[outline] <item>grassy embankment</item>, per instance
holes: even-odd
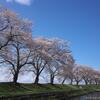
[[[0,97],[5,96],[15,96],[20,95],[33,94],[44,93],[59,92],[66,92],[67,96],[70,97],[76,96],[84,94],[95,91],[100,90],[100,86],[91,85],[85,86],[68,85],[61,85],[55,84],[57,85],[43,84],[38,85],[30,84],[20,84],[16,85],[12,83],[0,83]]]

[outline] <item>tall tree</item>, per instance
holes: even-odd
[[[18,77],[19,74],[22,67],[25,66],[25,65],[27,62],[30,55],[30,52],[27,47],[29,43],[30,43],[32,39],[30,38],[32,38],[31,33],[31,23],[27,20],[22,19],[13,12],[9,10],[6,10],[6,12],[8,16],[9,20],[11,20],[11,24],[13,31],[12,29],[12,34],[14,34],[15,35],[13,39],[7,47],[3,49],[0,55],[0,56],[4,62],[6,64],[8,65],[6,66],[9,66],[9,70],[10,68],[12,75],[13,73],[13,82],[16,83],[17,83]]]
[[[33,43],[34,45],[30,47],[31,55],[30,59],[29,60],[28,64],[31,65],[29,71],[32,71],[35,75],[35,79],[34,83],[37,84],[39,83],[39,78],[41,74],[47,65],[48,63],[51,59],[48,53],[49,47],[50,42],[46,39],[44,38],[35,38],[33,41]]]
[[[82,78],[87,86],[87,83],[88,85],[93,75],[91,72],[93,72],[93,69],[90,67],[86,65],[83,65],[81,73],[82,74]]]
[[[82,80],[82,72],[81,74],[82,70],[81,65],[76,64],[73,71],[74,75],[74,79],[76,83],[76,85],[79,85],[79,82],[83,81]]]
[[[62,80],[62,84],[64,84],[66,80],[70,81],[70,84],[72,84],[74,77],[73,71],[74,67],[75,63],[74,65],[75,62],[72,56],[73,55],[69,55],[67,58],[67,60],[66,64],[63,64],[63,66],[61,70],[60,71],[59,76]]]
[[[74,68],[70,69],[72,68],[68,66],[69,67],[64,67],[64,68],[60,76],[62,79],[62,84],[64,84],[67,79],[68,82],[69,80],[71,85],[72,85],[74,80],[73,69]],[[65,70],[64,71],[64,69],[65,69]]]
[[[48,67],[46,67],[48,72],[49,72],[50,76],[50,83],[53,84],[54,84],[54,79],[57,75],[58,76],[59,73],[62,68],[63,65],[66,65],[66,61],[68,60],[68,56],[71,55],[71,51],[69,49],[68,42],[60,39],[52,39],[51,42],[51,49],[49,49],[49,54],[52,59],[50,63],[49,61]]]

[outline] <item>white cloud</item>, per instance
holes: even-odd
[[[27,6],[31,5],[32,1],[33,0],[6,0],[6,2],[15,2],[23,5],[27,5]]]
[[[14,0],[5,0],[8,2],[12,2]]]
[[[27,5],[31,5],[31,1],[33,0],[16,0],[14,1],[20,4]]]

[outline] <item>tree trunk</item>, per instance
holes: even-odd
[[[54,75],[50,75],[50,84],[52,84],[53,86],[54,82]]]
[[[39,74],[37,74],[35,79],[34,84],[38,85],[39,83]]]
[[[13,82],[16,84],[18,79],[18,76],[19,72],[18,71],[14,74],[13,78]]]
[[[95,81],[95,85],[98,85],[98,83],[99,82]]]
[[[63,85],[66,79],[65,77],[62,82]]]
[[[76,85],[79,85],[79,81],[76,81]]]
[[[71,79],[70,85],[74,84],[73,83],[73,79]]]
[[[88,85],[88,83],[85,79],[85,85]]]

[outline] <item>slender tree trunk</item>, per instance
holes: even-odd
[[[39,82],[39,74],[37,74],[35,79],[34,84],[37,84],[38,86]]]
[[[50,84],[52,84],[53,86],[54,82],[54,75],[51,74],[50,77]]]
[[[66,80],[66,77],[65,77],[62,82],[63,85]]]
[[[88,85],[88,83],[85,79],[85,85]]]
[[[71,79],[70,85],[74,84],[73,83],[73,79]]]
[[[20,63],[19,65],[20,58],[19,49],[19,45],[18,43],[16,48],[17,56],[17,70],[15,72],[13,80],[14,83],[17,83],[19,71],[20,69],[20,65],[19,67]]]
[[[79,81],[76,81],[76,85],[79,85]]]

